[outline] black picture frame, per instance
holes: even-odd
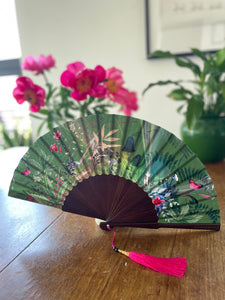
[[[212,9],[213,13],[210,13],[212,19],[208,21],[210,24],[205,23],[204,22],[204,27],[211,26],[217,27],[217,31],[221,37],[221,31],[224,30],[224,36],[223,41],[218,41],[211,45],[208,41],[207,47],[201,45],[195,44],[190,40],[190,46],[185,50],[177,51],[173,49],[162,47],[156,47],[154,43],[154,35],[157,35],[156,31],[151,29],[157,26],[154,22],[155,14],[159,14],[159,10],[156,9],[156,6],[162,5],[166,3],[166,6],[170,1],[170,4],[178,5],[179,1],[175,0],[167,0],[167,2],[160,0],[145,0],[145,9],[146,43],[146,53],[148,60],[156,57],[148,57],[151,53],[157,50],[169,51],[178,56],[185,56],[192,55],[191,48],[197,48],[204,52],[214,53],[219,49],[225,47],[225,0],[219,0],[216,2],[218,6]],[[196,6],[196,11],[201,9],[200,3],[203,7],[202,8],[202,12],[199,18],[198,12],[190,12],[190,4],[194,1],[184,0],[180,2],[182,2],[184,6],[186,1],[186,8],[189,8],[189,12],[185,14],[189,17],[190,21],[180,20],[180,21],[185,22],[185,27],[187,31],[193,30],[193,26],[197,26],[197,21],[199,21],[198,30],[203,26],[199,20],[204,17],[204,13],[205,14],[209,13],[210,6],[206,7],[206,3],[204,0],[196,0],[196,2],[200,7]],[[217,11],[220,10],[219,15],[219,21],[213,23],[214,18],[215,19],[214,15],[219,12]],[[190,20],[195,18],[196,19],[194,25]],[[213,0],[209,0],[207,3],[214,3]],[[188,44],[188,35],[185,35],[185,40],[186,38]],[[191,37],[190,33],[189,35],[190,39]],[[180,5],[180,9],[182,8]]]

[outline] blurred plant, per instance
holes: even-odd
[[[3,149],[6,149],[11,147],[22,146],[31,146],[32,142],[32,140],[31,129],[29,129],[25,130],[27,131],[21,132],[16,128],[14,128],[13,132],[9,132],[4,128],[2,124],[0,124],[0,132],[2,136],[3,144]]]
[[[61,123],[76,118],[76,111],[81,116],[85,116],[90,114],[107,113],[112,106],[118,104],[125,115],[131,115],[131,112],[138,109],[137,98],[136,93],[130,91],[123,87],[124,81],[122,75],[122,71],[114,67],[105,70],[102,66],[98,65],[93,69],[89,69],[81,62],[75,62],[68,65],[66,70],[61,75],[60,79],[62,85],[58,87],[54,87],[48,80],[46,72],[55,66],[55,61],[51,55],[46,56],[40,55],[37,61],[33,56],[27,56],[22,64],[22,69],[34,72],[34,75],[42,75],[44,79],[46,87],[46,92],[42,87],[35,85],[31,79],[25,76],[19,77],[16,81],[17,85],[13,92],[13,96],[20,105],[26,101],[30,103],[31,116],[40,120],[41,122],[37,132],[38,136],[45,123],[50,130],[55,126]]]
[[[197,49],[191,49],[193,54],[201,59],[201,64],[196,63],[188,57],[179,57],[174,55],[167,51],[156,51],[150,55],[150,57],[167,58],[173,58],[176,64],[180,67],[188,68],[194,75],[194,80],[185,80],[187,81],[179,80],[175,81],[171,80],[154,82],[148,85],[143,92],[144,95],[151,87],[172,84],[176,86],[167,96],[176,101],[185,101],[178,109],[178,112],[184,113],[188,127],[192,128],[196,121],[202,117],[216,117],[224,115],[225,111],[225,48],[213,53],[205,53]],[[182,84],[184,83],[191,83],[195,89],[189,89]]]

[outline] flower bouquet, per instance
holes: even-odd
[[[76,118],[76,111],[81,116],[85,116],[91,114],[108,113],[110,108],[118,104],[125,115],[131,115],[131,112],[138,109],[137,98],[136,93],[130,91],[124,87],[124,80],[122,76],[122,71],[114,67],[105,70],[102,66],[98,65],[93,69],[86,68],[85,64],[78,61],[67,65],[66,69],[60,76],[61,85],[58,87],[49,82],[47,77],[47,73],[51,68],[55,67],[55,61],[52,55],[45,56],[41,54],[38,59],[32,56],[27,56],[22,64],[22,69],[33,72],[35,76],[42,75],[47,89],[35,84],[30,78],[23,76],[17,78],[16,82],[17,86],[13,91],[13,96],[20,105],[26,101],[30,103],[31,116],[41,121],[36,134],[39,135],[44,125],[50,130],[57,125],[66,121]]]

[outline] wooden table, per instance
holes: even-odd
[[[68,213],[53,208],[8,197],[3,187],[0,191],[0,214],[0,300],[27,299],[56,300],[87,299],[186,299],[206,299],[220,300],[225,299],[225,228],[223,222],[219,232],[177,229],[160,229],[116,228],[116,244],[119,248],[147,253],[151,255],[167,257],[179,255],[187,257],[188,266],[185,276],[181,279],[152,271],[134,263],[128,258],[114,252],[111,247],[112,233],[103,231],[98,226],[93,219]],[[205,165],[214,182],[220,205],[222,222],[225,216],[225,162],[210,164]]]

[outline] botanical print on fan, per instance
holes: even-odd
[[[20,162],[14,174],[10,190],[10,195],[20,198],[56,207],[62,208],[66,198],[74,186],[92,176],[104,174],[118,175],[135,183],[147,193],[155,206],[159,218],[158,223],[219,223],[219,209],[215,191],[212,181],[203,165],[196,156],[186,145],[172,134],[164,129],[148,122],[130,117],[111,115],[93,115],[68,122],[54,129],[38,139],[30,148]]]

